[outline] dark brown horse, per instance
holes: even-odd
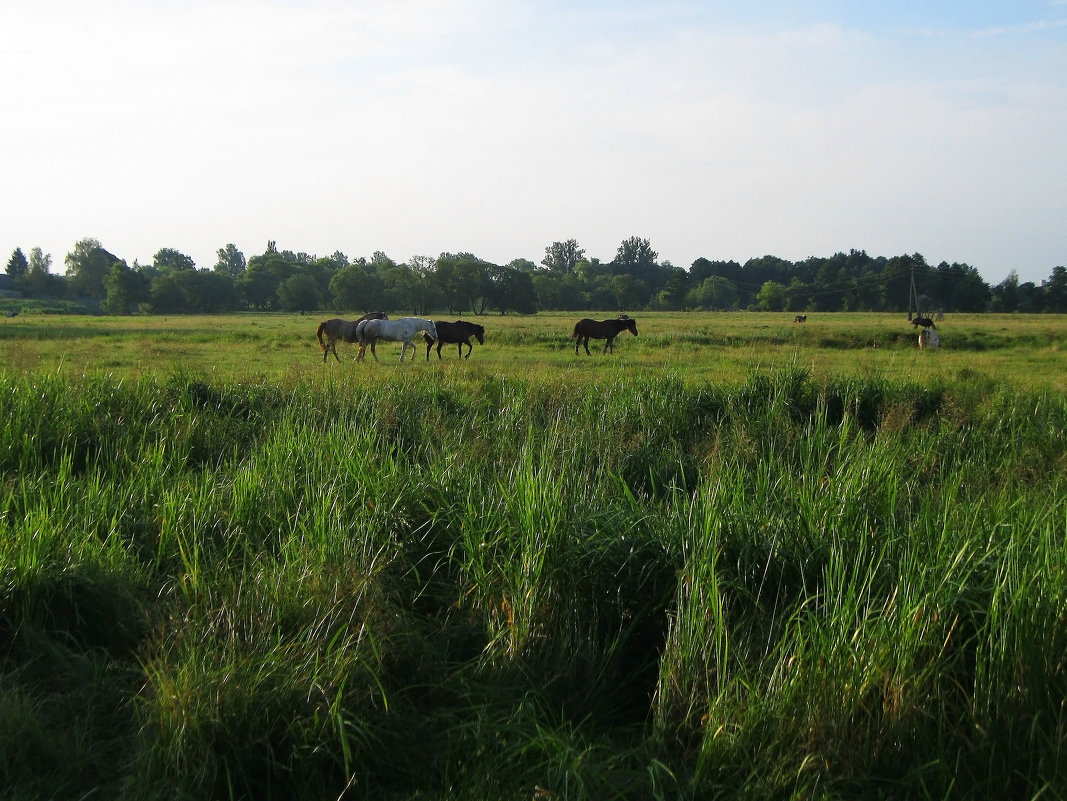
[[[384,312],[371,312],[354,321],[349,321],[339,318],[328,319],[319,324],[316,334],[323,352],[323,359],[326,363],[328,353],[332,351],[335,359],[340,360],[336,350],[336,342],[340,341],[348,343],[358,342],[357,327],[360,322],[372,319],[389,319]]]
[[[617,319],[611,319],[600,321],[584,318],[575,325],[572,337],[576,338],[575,353],[577,357],[579,345],[584,345],[587,355],[591,355],[588,346],[589,339],[606,339],[603,352],[607,353],[610,348],[613,352],[613,341],[618,334],[625,330],[629,330],[636,337],[638,333],[635,320],[628,317],[621,317]]]
[[[450,343],[457,343],[460,357],[469,358],[473,348],[469,337],[474,336],[480,344],[484,344],[484,326],[459,319],[454,322],[434,321],[438,336],[436,340],[424,333],[424,339],[427,344],[426,358],[429,360],[431,350],[436,341],[438,358],[442,358],[441,353],[442,344]],[[465,343],[468,348],[467,355],[463,357],[462,347]]]
[[[911,322],[914,328],[921,326],[924,328],[936,328],[934,321],[930,317],[916,316]]]

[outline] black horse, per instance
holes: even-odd
[[[936,328],[934,321],[930,317],[916,316],[910,323],[915,327],[921,326],[924,328]]]
[[[636,337],[638,333],[635,320],[628,317],[599,321],[583,318],[575,325],[572,337],[576,338],[575,351],[577,357],[579,344],[584,345],[587,355],[591,355],[588,346],[589,339],[606,339],[603,353],[608,352],[609,348],[613,351],[613,341],[618,334],[625,330],[629,330]]]
[[[389,319],[384,312],[371,312],[354,321],[349,321],[339,318],[335,318],[321,322],[318,327],[316,334],[323,352],[323,359],[325,364],[329,352],[333,352],[335,359],[340,360],[336,350],[336,344],[338,340],[348,343],[358,342],[357,327],[360,322],[372,319]]]
[[[473,348],[469,337],[474,336],[480,344],[484,344],[484,326],[459,319],[454,322],[434,321],[438,336],[436,340],[424,333],[424,339],[427,344],[426,358],[429,360],[431,349],[436,341],[438,358],[441,359],[441,345],[447,343],[457,343],[460,357],[469,358]],[[463,357],[462,348],[465,343],[468,348],[467,355]]]

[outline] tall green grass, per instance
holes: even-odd
[[[606,371],[591,387],[573,377],[502,378],[474,371],[394,372],[377,385],[338,373],[323,381],[220,383],[185,373],[131,380],[0,374],[0,487],[0,783],[11,797],[217,798],[830,798],[868,796],[928,798],[1055,797],[1066,781],[1067,497],[1067,401],[963,381],[923,386],[874,378],[817,378],[789,368],[728,385]]]

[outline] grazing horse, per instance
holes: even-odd
[[[412,350],[412,361],[416,355],[416,348],[413,341],[416,334],[421,331],[436,339],[437,335],[435,324],[430,320],[412,317],[405,317],[394,320],[376,319],[363,321],[357,327],[361,350],[356,360],[362,360],[367,344],[377,362],[376,345],[377,340],[398,341],[402,343],[400,361],[404,362],[406,350],[409,346]]]
[[[438,358],[442,359],[441,352],[442,343],[457,343],[460,357],[469,359],[473,348],[469,337],[474,336],[480,344],[484,344],[484,326],[462,320],[458,320],[454,322],[435,321],[437,336],[436,340],[429,335],[424,333],[424,338],[427,344],[426,357],[429,361],[431,349],[436,341]],[[468,348],[466,357],[463,357],[462,348],[465,343]]]
[[[387,319],[387,315],[383,312],[372,312],[361,317],[355,321],[349,321],[339,318],[335,318],[321,322],[318,327],[316,334],[323,352],[323,359],[325,364],[328,354],[332,351],[336,360],[341,361],[336,351],[336,344],[338,340],[348,343],[358,342],[357,329],[359,323],[371,319]]]
[[[933,330],[925,327],[919,334],[918,339],[918,343],[920,350],[924,349],[939,348],[941,344],[939,335]]]
[[[805,323],[807,318],[805,313],[805,315],[796,315],[794,318],[794,323]]]
[[[924,329],[929,328],[936,328],[934,321],[928,317],[916,316],[910,323],[915,327],[922,326]]]
[[[625,330],[629,330],[636,337],[638,333],[635,320],[628,317],[599,321],[583,318],[575,325],[572,337],[576,338],[575,353],[577,357],[579,345],[584,345],[587,355],[591,355],[588,346],[589,339],[606,339],[603,352],[607,353],[610,348],[613,352],[613,341],[618,334]]]

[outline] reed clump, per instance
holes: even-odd
[[[832,798],[863,795],[924,798],[1049,797],[1067,782],[1067,543],[1067,402],[1059,396],[947,381],[930,385],[851,377],[817,379],[805,370],[783,368],[728,385],[644,375],[502,377],[476,372],[394,373],[378,384],[351,377],[229,384],[183,373],[128,379],[0,374],[0,525],[0,782],[13,797],[233,798]]]

